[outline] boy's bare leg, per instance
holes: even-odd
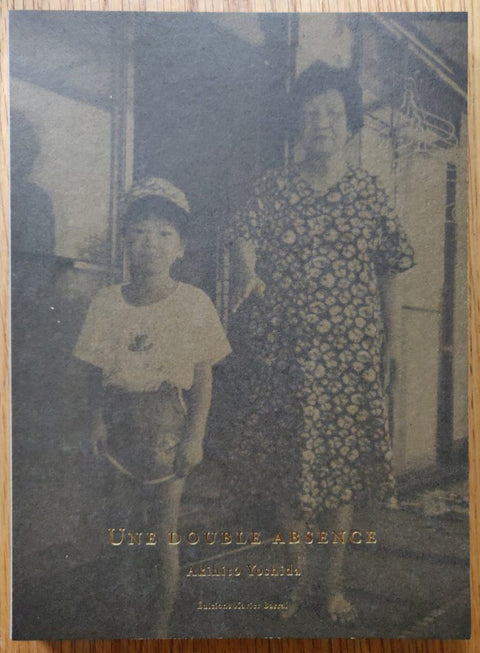
[[[161,535],[157,548],[158,556],[156,600],[154,602],[157,612],[152,615],[154,622],[158,624],[155,636],[160,637],[167,637],[169,622],[177,594],[179,577],[179,551],[178,546],[169,545],[167,541],[167,532],[176,531],[180,509],[181,499],[186,479],[178,479],[163,485],[160,491],[162,499],[158,503],[160,509],[155,518],[158,524]]]

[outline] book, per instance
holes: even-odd
[[[469,608],[466,240],[467,17],[465,13],[238,14],[12,11],[9,15],[11,187],[12,446],[13,511],[12,630],[13,639],[261,637],[310,637],[469,638]]]

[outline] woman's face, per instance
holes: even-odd
[[[304,106],[304,127],[302,141],[307,157],[330,157],[344,147],[348,138],[348,133],[344,101],[340,92],[332,89],[310,99]]]
[[[148,217],[130,225],[127,229],[126,236],[126,243],[131,272],[147,276],[151,276],[168,274],[172,265],[177,259],[183,257],[184,247],[179,233],[175,226],[167,220],[153,217]]]

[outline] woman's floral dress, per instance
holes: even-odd
[[[258,183],[245,209],[235,216],[228,232],[230,240],[244,238],[255,243],[257,257],[256,272],[266,285],[265,297],[250,297],[238,311],[248,349],[245,360],[257,361],[241,391],[248,394],[247,400],[238,401],[237,421],[241,434],[232,454],[239,476],[234,482],[240,483],[242,470],[251,477],[256,474],[252,465],[257,463],[274,471],[272,478],[282,479],[300,501],[305,518],[342,505],[368,500],[386,501],[394,495],[391,442],[388,430],[383,371],[384,331],[379,278],[409,269],[413,264],[413,250],[388,204],[387,196],[374,177],[359,169],[348,168],[347,174],[325,195],[320,196],[294,171],[289,175],[271,171]],[[285,457],[298,460],[297,471],[285,472]],[[269,492],[263,477],[263,490]]]

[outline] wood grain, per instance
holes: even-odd
[[[476,436],[480,431],[480,291],[479,201],[478,190],[480,166],[479,137],[480,123],[480,2],[474,0],[0,0],[0,301],[0,389],[0,418],[1,422],[0,447],[0,651],[21,653],[314,653],[479,653],[480,647],[480,453]],[[472,638],[469,642],[428,640],[294,640],[215,640],[119,641],[33,642],[11,642],[9,637],[10,623],[10,496],[9,473],[10,441],[9,411],[8,282],[8,151],[7,76],[7,9],[77,10],[200,11],[469,11],[469,205],[470,361],[469,370],[471,514],[471,540]]]

